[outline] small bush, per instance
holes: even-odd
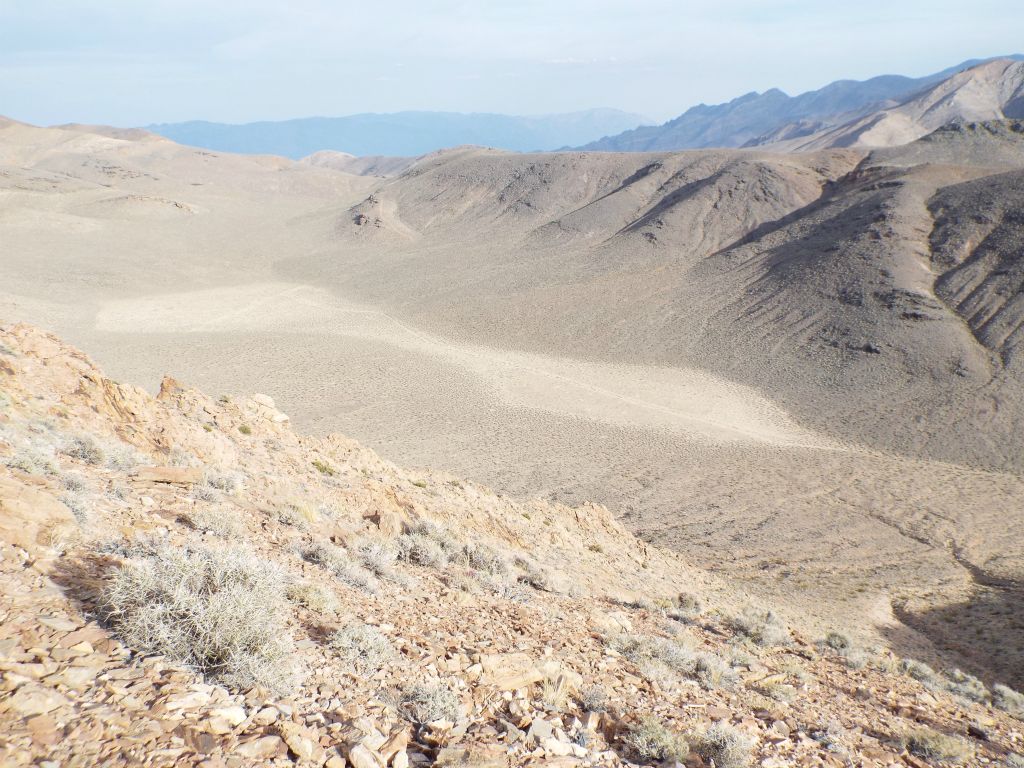
[[[397,555],[400,560],[425,567],[438,568],[442,567],[448,563],[448,559],[442,547],[432,538],[418,533],[410,533],[399,537],[397,545]]]
[[[1024,720],[1024,694],[1021,693],[1002,684],[995,684],[992,689],[992,701],[994,706],[1019,719]]]
[[[362,566],[377,576],[383,578],[388,578],[392,576],[397,555],[394,548],[385,540],[374,537],[362,537],[352,546],[352,551]]]
[[[677,621],[686,622],[690,622],[703,612],[703,605],[700,599],[696,596],[689,593],[681,593],[676,598],[666,612],[667,616]]]
[[[246,424],[242,424],[238,426],[238,431],[242,434],[247,436],[252,434],[252,430],[250,426]]]
[[[199,509],[189,513],[186,518],[188,523],[193,529],[204,532],[208,532],[224,538],[237,537],[243,534],[245,530],[240,520],[231,513],[221,509]]]
[[[104,491],[105,496],[112,501],[121,502],[125,502],[128,497],[128,491],[124,486],[112,483]]]
[[[829,722],[825,728],[814,730],[810,733],[811,738],[816,741],[827,751],[839,754],[845,754],[848,750],[846,744],[847,734],[840,722],[834,720]]]
[[[551,591],[551,580],[549,574],[541,567],[528,558],[520,556],[516,558],[515,564],[520,570],[518,580],[540,591]]]
[[[317,613],[323,613],[336,612],[340,606],[334,593],[319,585],[306,582],[291,582],[286,589],[286,594],[289,600],[308,609]]]
[[[481,593],[481,586],[478,580],[474,578],[472,574],[459,570],[455,570],[441,574],[440,579],[449,589],[455,589],[472,594],[477,594]]]
[[[320,473],[326,476],[333,476],[336,474],[336,470],[329,464],[323,461],[317,459],[312,461],[313,467]]]
[[[400,693],[399,710],[414,724],[420,725],[440,720],[455,722],[459,720],[461,713],[461,707],[458,697],[445,686],[438,684],[417,684],[406,688]]]
[[[678,610],[693,614],[698,614],[703,612],[703,604],[699,597],[690,593],[680,593],[675,600],[675,605]]]
[[[611,639],[611,647],[635,665],[640,673],[649,679],[663,681],[682,675],[691,676],[695,669],[696,657],[691,649],[677,640],[653,636],[620,634]]]
[[[947,680],[946,688],[955,695],[974,702],[986,702],[990,697],[988,689],[981,680],[958,669],[946,673]]]
[[[731,618],[729,624],[733,631],[759,645],[765,647],[787,645],[790,640],[789,630],[776,614],[769,610],[749,608],[739,616]]]
[[[727,657],[729,665],[734,668],[751,668],[757,661],[756,657],[740,646],[734,645],[728,648]]]
[[[935,670],[925,663],[912,659],[907,658],[902,661],[901,666],[903,672],[907,675],[915,679],[929,687],[936,687],[939,681],[938,675]]]
[[[65,455],[91,465],[101,465],[105,459],[105,454],[102,448],[91,435],[84,434],[70,437],[61,448],[61,452]]]
[[[84,480],[80,475],[73,473],[61,473],[60,478],[61,486],[67,491],[74,493],[78,493],[83,492],[86,488],[86,484]]]
[[[1008,753],[1006,756],[1006,764],[1007,768],[1024,768],[1024,756],[1016,753]]]
[[[128,558],[104,590],[101,606],[104,617],[127,645],[142,652],[163,654],[239,690],[258,685],[277,693],[288,693],[297,684],[298,672],[293,662],[293,649],[285,612],[285,581],[281,572],[264,558],[244,549],[211,549],[195,543],[180,547],[160,543],[134,546],[127,550]]]
[[[21,446],[13,455],[3,459],[3,464],[9,468],[17,470],[29,475],[57,475],[58,469],[51,451],[29,445]]]
[[[693,676],[705,690],[712,690],[720,688],[731,689],[735,687],[738,681],[738,674],[719,657],[710,653],[702,653],[697,655],[694,662]]]
[[[301,502],[290,501],[283,504],[275,509],[273,515],[280,523],[301,529],[305,529],[316,520],[316,513],[309,507]]]
[[[387,664],[397,658],[397,654],[389,639],[376,628],[361,622],[353,622],[333,633],[329,641],[329,646],[343,658],[350,662],[357,672],[363,675],[374,675]]]
[[[653,716],[645,716],[636,723],[629,726],[623,739],[625,746],[639,759],[650,762],[674,761],[681,762],[685,760],[689,752],[689,745],[682,735],[668,729]]]
[[[231,495],[239,493],[243,488],[243,477],[239,472],[211,470],[207,470],[204,476],[205,485]]]
[[[824,639],[819,645],[829,648],[837,652],[841,652],[849,650],[853,648],[853,643],[846,635],[836,632],[829,632]]]
[[[706,763],[713,760],[716,768],[743,768],[750,763],[753,746],[753,741],[741,731],[723,723],[715,723],[699,738],[695,750]]]
[[[578,702],[581,708],[585,711],[600,713],[606,712],[608,708],[608,697],[607,692],[602,686],[594,685],[583,690],[578,697]]]
[[[524,604],[529,602],[531,598],[531,591],[525,587],[516,579],[508,575],[497,575],[484,572],[471,572],[479,585],[501,599]]]
[[[480,542],[466,544],[456,554],[452,561],[466,565],[475,570],[497,575],[504,575],[510,573],[510,567],[506,558],[489,546]]]
[[[547,711],[558,712],[564,711],[570,699],[575,693],[575,686],[568,676],[560,673],[553,676],[546,676],[542,682],[541,693],[541,702]]]
[[[210,502],[214,502],[218,500],[219,496],[217,491],[209,486],[196,484],[191,489],[189,493],[190,498],[197,501]]]
[[[189,467],[196,466],[199,462],[196,456],[190,452],[184,449],[177,447],[173,447],[169,452],[167,460],[170,466],[181,467]]]
[[[302,555],[307,561],[320,565],[325,568],[341,581],[351,586],[363,589],[374,594],[379,590],[379,583],[373,575],[364,568],[351,560],[348,554],[343,550],[327,542],[317,541],[302,551]]]
[[[86,498],[81,493],[70,492],[61,495],[59,499],[72,513],[79,525],[85,525],[89,520],[91,516],[91,509]]]
[[[971,756],[972,752],[970,746],[965,740],[942,733],[926,727],[920,727],[907,732],[901,739],[903,746],[911,753],[924,759],[957,764],[962,763]]]
[[[106,465],[109,469],[122,472],[129,472],[134,469],[143,462],[144,458],[133,446],[120,442],[110,442],[105,445]]]

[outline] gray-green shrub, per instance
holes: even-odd
[[[287,693],[295,687],[299,676],[287,623],[285,593],[286,581],[282,572],[263,557],[242,548],[213,549],[194,542],[180,546],[163,543],[133,545],[127,551],[128,557],[102,593],[101,611],[119,637],[131,648],[146,653],[158,653],[240,690],[259,685],[277,693]]]

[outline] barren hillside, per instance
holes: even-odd
[[[7,124],[1,129],[0,316],[51,327],[91,351],[116,378],[155,389],[168,370],[216,393],[268,392],[302,429],[321,434],[342,430],[405,465],[449,470],[517,497],[605,504],[634,534],[675,550],[762,599],[824,622],[892,627],[890,641],[912,654],[923,633],[972,668],[1015,669],[1019,628],[1015,604],[1024,563],[1020,539],[1003,533],[1019,525],[1024,488],[1020,476],[1021,379],[1015,372],[1014,173],[1024,165],[1019,124],[1009,121],[939,131],[903,148],[782,155],[747,150],[649,154],[566,153],[523,155],[463,147],[423,159],[394,179],[362,177],[276,158],[245,158],[187,149],[155,137]],[[959,641],[961,621],[978,633],[969,651]]]
[[[0,328],[0,756],[5,765],[252,765],[404,768],[410,765],[612,765],[685,761],[688,766],[923,765],[936,761],[980,766],[1021,760],[1024,697],[1013,689],[955,670],[918,635],[926,660],[902,659],[877,641],[883,626],[819,627],[797,614],[775,612],[665,550],[637,541],[604,509],[512,500],[445,474],[401,470],[344,437],[298,437],[267,395],[212,400],[167,377],[156,396],[104,377],[84,355],[24,325]]]

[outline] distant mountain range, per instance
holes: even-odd
[[[828,130],[898,106],[964,71],[995,61],[1024,61],[1024,55],[1017,54],[996,59],[971,60],[934,74],[919,78],[885,75],[863,81],[843,80],[834,82],[820,89],[791,97],[776,88],[762,93],[751,92],[724,104],[695,106],[676,118],[658,126],[642,126],[583,145],[579,149],[605,151],[658,151],[714,147],[739,147],[771,144]],[[1000,116],[989,110],[973,119],[992,119]],[[910,141],[929,131],[923,130],[904,140]],[[850,144],[835,143],[829,146],[846,146]]]
[[[182,144],[235,153],[280,155],[297,159],[324,150],[335,150],[359,156],[417,156],[443,148],[467,144],[481,145],[516,151],[550,150],[584,143],[640,125],[646,120],[642,116],[612,109],[593,109],[574,113],[534,116],[515,116],[483,113],[415,112],[411,111],[388,114],[360,114],[343,117],[313,117],[274,122],[257,122],[237,125],[199,121],[150,125],[146,129]]]
[[[577,148],[589,151],[664,151],[716,147],[765,147],[784,152],[832,147],[889,146],[910,142],[949,122],[1024,117],[1024,54],[972,60],[919,79],[889,74],[863,81],[843,80],[792,97],[778,89],[752,92],[722,104],[694,106],[676,118],[658,126],[644,125],[642,116],[608,108],[541,116],[515,116],[483,113],[415,112],[303,118],[283,121],[229,124],[200,121],[151,125],[146,129],[182,144],[235,153],[279,155],[298,159],[321,153],[310,162],[360,174],[391,175],[405,166],[398,158],[409,158],[460,145],[476,145],[521,152]]]

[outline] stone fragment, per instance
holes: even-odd
[[[385,511],[379,513],[376,517],[376,523],[382,536],[389,538],[394,538],[402,534],[404,530],[404,522],[402,518],[398,513],[391,511]]]
[[[400,728],[392,731],[386,740],[377,750],[382,759],[386,762],[390,761],[397,753],[405,751],[409,741],[409,731],[405,728]]]
[[[378,757],[378,756],[361,743],[353,746],[349,749],[347,758],[350,764],[355,768],[383,768],[384,764]]]
[[[552,724],[542,718],[535,718],[531,723],[527,733],[527,739],[535,743],[541,743],[554,738],[554,728]]]
[[[73,666],[64,669],[47,678],[46,682],[50,684],[58,684],[63,685],[72,690],[84,690],[92,685],[97,675],[103,667]]]
[[[58,643],[58,647],[67,648],[72,648],[83,642],[92,644],[103,638],[107,637],[107,633],[100,627],[96,624],[92,623],[68,633]]]
[[[483,670],[480,681],[482,684],[496,687],[502,690],[515,690],[526,687],[543,679],[544,675],[534,664],[532,660],[527,654],[518,653],[508,654],[488,654],[482,655],[480,660]]]
[[[173,711],[187,709],[195,709],[206,706],[210,701],[210,694],[202,691],[192,691],[188,692],[175,694],[169,697],[164,703],[165,709]]]
[[[195,467],[152,466],[139,468],[135,473],[135,478],[142,481],[165,484],[173,484],[188,485],[201,482],[203,478],[203,469]]]
[[[69,704],[68,700],[58,692],[33,683],[21,685],[5,703],[0,703],[0,708],[5,708],[15,713],[21,717],[30,717],[47,713],[65,705]]]
[[[554,738],[549,738],[541,741],[541,747],[549,754],[557,756],[567,756],[573,753],[569,743],[560,741]]]
[[[631,619],[625,612],[619,611],[606,612],[595,610],[591,614],[591,624],[593,628],[599,631],[607,633],[616,634],[622,632],[631,632],[633,627]]]
[[[244,708],[240,706],[230,706],[212,709],[210,713],[211,717],[219,717],[223,719],[233,727],[240,725],[246,718],[246,713]]]
[[[252,721],[255,725],[266,726],[275,722],[279,717],[280,713],[278,709],[271,706],[260,709],[254,716]]]
[[[72,621],[64,617],[58,616],[41,616],[38,620],[40,624],[50,629],[63,632],[72,632],[80,627],[81,623]]]
[[[34,742],[44,745],[51,745],[57,741],[57,724],[51,715],[45,714],[41,714],[30,718],[27,722],[27,726]]]
[[[283,740],[279,737],[274,735],[267,735],[239,743],[233,752],[242,757],[253,759],[267,759],[275,757],[284,751],[285,747]]]
[[[322,762],[323,752],[314,733],[309,729],[290,721],[283,721],[278,728],[281,736],[290,750],[300,762],[307,762],[311,761]]]

